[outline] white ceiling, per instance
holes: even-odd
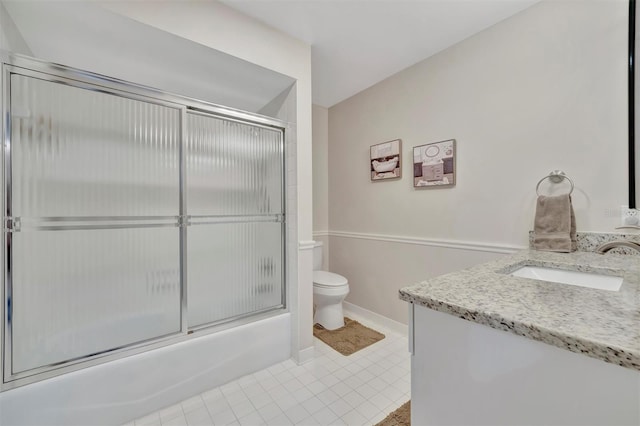
[[[312,68],[313,102],[324,107],[329,107],[446,48],[530,6],[540,0],[297,0],[221,0],[227,5],[312,46]]]

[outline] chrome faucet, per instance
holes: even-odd
[[[605,243],[596,248],[596,253],[603,254],[607,253],[610,250],[619,247],[624,247],[633,249],[640,252],[640,243],[632,241],[626,240],[618,240]]]

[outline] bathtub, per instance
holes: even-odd
[[[290,358],[291,354],[291,313],[282,313],[271,317],[225,330],[193,338],[174,344],[90,367],[0,393],[0,425],[120,425],[245,375]]]

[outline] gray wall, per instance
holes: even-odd
[[[578,2],[544,1],[336,105],[329,109],[328,193],[330,269],[349,278],[351,289],[347,301],[401,322],[406,322],[406,306],[397,299],[397,289],[425,278],[473,265],[527,244],[527,232],[532,229],[537,181],[554,169],[563,169],[576,183],[573,199],[579,231],[609,231],[618,226],[620,205],[626,203],[626,73],[627,1],[586,0]],[[453,188],[413,189],[411,147],[452,138],[457,140],[457,185]],[[402,139],[403,176],[400,180],[371,183],[367,160],[370,145],[398,138]],[[322,198],[316,198],[314,212],[323,211]],[[324,171],[317,170],[314,177],[324,179]]]

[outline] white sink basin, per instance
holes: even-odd
[[[615,291],[619,290],[624,278],[615,276],[558,269],[546,267],[532,266],[524,266],[510,273],[511,276],[520,277],[565,284],[603,290]]]

